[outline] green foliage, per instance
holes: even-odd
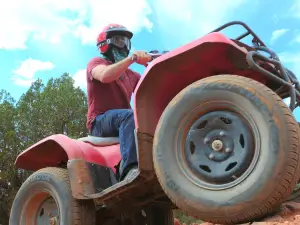
[[[14,147],[18,145],[18,141],[16,135],[14,124],[15,114],[15,102],[9,93],[2,89],[0,92],[0,213],[0,224],[9,224],[4,222],[8,221],[9,204],[9,193],[7,189],[11,183],[7,183],[10,181],[14,182],[15,174],[16,174],[14,169],[6,169],[11,167],[14,161],[15,157]]]
[[[85,125],[87,108],[87,102],[85,93],[80,89],[73,86],[73,79],[66,73],[56,79],[50,79],[46,86],[39,80],[32,84],[29,90],[22,96],[17,104],[17,120],[18,122],[17,127],[20,134],[26,137],[27,141],[31,144],[47,136],[59,133],[63,133],[65,127],[68,127],[68,136],[76,138],[74,137],[84,136],[86,133]],[[21,118],[28,118],[25,120]]]
[[[22,183],[30,173],[22,170],[18,170],[14,165],[14,161],[19,153],[38,141],[50,135],[61,133],[68,131],[67,136],[74,138],[78,138],[87,135],[86,123],[87,101],[85,93],[80,88],[75,88],[73,79],[66,73],[60,77],[55,79],[51,79],[45,84],[39,79],[33,83],[26,93],[22,95],[18,102],[13,99],[9,93],[4,90],[0,90],[0,224],[8,224],[9,210],[15,194]]]
[[[6,180],[15,175],[15,170],[6,170],[6,168],[12,166],[16,155],[14,149],[19,143],[16,133],[14,124],[15,116],[15,103],[14,99],[10,96],[11,95],[2,89],[0,92],[0,172],[0,180]]]
[[[179,220],[181,224],[191,225],[195,223],[196,224],[201,224],[202,222],[203,221],[194,218],[190,216],[187,216],[186,214],[179,210],[175,210],[173,211],[174,213],[174,217],[178,219]]]

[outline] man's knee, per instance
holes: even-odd
[[[127,123],[134,127],[135,126],[134,115],[133,110],[129,110],[128,113]]]
[[[123,116],[124,114],[124,119],[129,120],[134,120],[134,114],[132,109],[127,109],[125,110]]]
[[[118,116],[119,118],[118,119],[120,124],[119,124],[120,126],[123,122],[124,123],[128,125],[133,125],[134,127],[134,114],[132,109],[121,109],[123,110],[119,111],[119,116]]]
[[[127,109],[126,111],[129,115],[133,115],[134,114],[132,109]]]

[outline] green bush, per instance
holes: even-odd
[[[184,222],[186,225],[190,225],[194,223],[201,224],[202,222],[203,221],[194,218],[190,216],[187,216],[186,214],[179,210],[174,210],[174,217],[178,219],[182,225]]]

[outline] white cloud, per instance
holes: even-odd
[[[34,79],[25,79],[18,77],[12,77],[12,79],[13,83],[17,85],[18,86],[28,87],[36,80]]]
[[[278,55],[281,61],[282,62],[283,62],[285,67],[289,69],[297,76],[298,80],[300,80],[300,51],[298,52],[283,52]],[[285,100],[284,98],[284,102],[289,106],[290,102],[290,98],[286,98]]]
[[[141,28],[146,28],[151,31],[153,25],[151,21],[146,17],[152,13],[152,11],[149,5],[146,0],[131,0],[127,1],[121,0],[110,1],[98,0],[89,0],[90,11],[89,26],[83,24],[79,24],[76,31],[76,35],[80,37],[84,44],[89,43],[95,43],[95,38],[97,34],[102,27],[109,23],[119,23],[124,25],[128,28],[135,32],[141,31]],[[98,11],[102,8],[103,10]]]
[[[159,27],[164,33],[166,35],[168,35],[167,40],[175,37],[178,42],[185,43],[203,35],[224,24],[233,16],[238,8],[248,2],[248,0],[232,0],[228,1],[214,0],[209,1],[205,0],[177,0],[176,3],[172,0],[155,0],[154,8],[157,18],[157,23]],[[257,4],[255,0],[255,4]]]
[[[292,31],[293,35],[293,36],[290,42],[289,41],[289,45],[294,47],[294,49],[298,47],[298,44],[300,44],[300,30],[298,29],[296,29]]]
[[[299,63],[300,61],[300,52],[293,53],[291,52],[283,52],[279,54],[280,60],[287,63]]]
[[[285,68],[286,67],[292,71],[297,77],[300,81],[300,51],[298,52],[283,52],[279,54],[279,57],[281,61],[285,64]]]
[[[272,43],[279,38],[285,34],[290,30],[288,29],[279,29],[277,30],[276,30],[272,32],[271,43]]]
[[[15,70],[13,70],[14,75],[15,74],[12,78],[12,80],[16,85],[21,86],[30,86],[32,82],[36,81],[35,80],[34,77],[36,73],[36,72],[40,71],[51,70],[54,68],[54,64],[51,62],[46,62],[29,58],[29,59],[26,60],[22,62],[19,68]]]
[[[0,49],[25,49],[27,41],[31,38],[34,40],[41,40],[51,44],[59,42],[64,35],[74,35],[81,39],[84,44],[95,44],[95,40],[98,32],[107,24],[113,22],[120,23],[126,26],[134,32],[138,32],[143,28],[152,29],[152,22],[146,17],[152,13],[151,9],[146,0],[130,0],[126,1],[122,0],[107,1],[103,0],[42,0],[28,0],[24,1],[20,0],[9,0],[0,6],[0,28],[1,32],[0,39]]]
[[[13,71],[14,73],[22,77],[29,79],[33,78],[35,74],[37,71],[46,70],[50,70],[54,68],[54,64],[51,62],[44,62],[42,61],[29,58],[21,63],[21,65],[18,69]]]
[[[300,0],[294,0],[294,3],[291,8],[291,11],[293,15],[294,16],[298,18],[300,18]]]
[[[76,87],[80,87],[81,89],[85,90],[87,85],[86,80],[86,69],[83,69],[78,71],[74,74],[73,78],[75,82],[74,81],[74,86]]]
[[[298,43],[300,43],[300,33],[297,35],[296,36],[293,40],[293,42]]]

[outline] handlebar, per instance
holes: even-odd
[[[155,59],[156,58],[157,58],[166,53],[170,51],[163,51],[160,53],[159,51],[155,50],[148,52],[147,54],[151,56],[152,60],[151,61]]]
[[[161,53],[156,50],[151,51],[146,53],[151,56],[151,60],[150,61],[154,60],[154,59],[159,57],[164,54],[168,52],[169,51],[165,51],[161,52]],[[133,60],[136,60],[136,55],[133,55]]]
[[[162,55],[164,54],[158,53],[146,53],[151,56],[152,60],[161,56]]]

